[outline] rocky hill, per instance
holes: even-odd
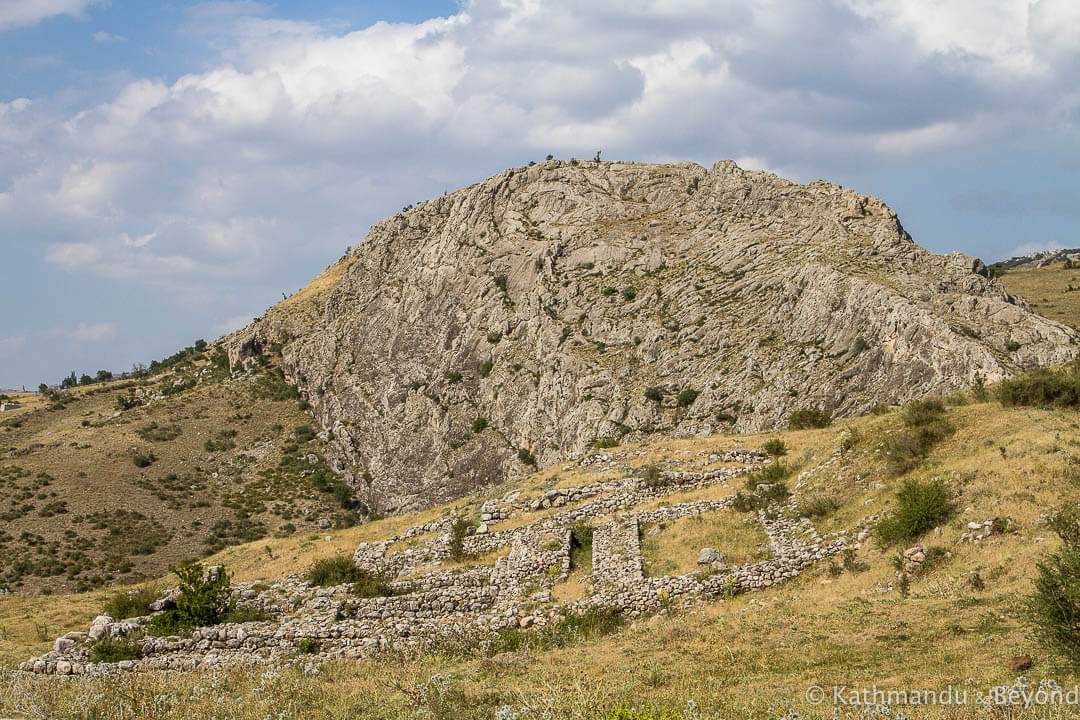
[[[1072,249],[1056,249],[1036,252],[1021,256],[1016,256],[994,263],[990,268],[995,271],[1027,270],[1047,267],[1055,263],[1068,263],[1071,269],[1073,263],[1080,263],[1080,248]]]
[[[591,445],[781,426],[795,410],[814,409],[839,417],[971,385],[978,375],[992,381],[1029,367],[1066,361],[1078,352],[1076,331],[1035,314],[1025,302],[1011,296],[977,259],[957,253],[940,256],[918,247],[882,201],[820,180],[803,185],[720,161],[709,170],[691,163],[660,165],[570,160],[508,170],[478,184],[410,208],[373,226],[367,239],[307,289],[224,341],[234,368],[279,344],[285,376],[301,388],[325,434],[328,462],[380,512],[423,507],[582,452]]]

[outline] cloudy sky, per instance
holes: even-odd
[[[402,207],[546,155],[663,161],[692,160],[705,165],[726,158],[802,181],[824,178],[884,198],[919,243],[938,252],[958,249],[991,260],[1044,247],[1080,245],[1080,2],[1063,0],[492,0],[400,2],[141,2],[133,0],[0,0],[0,388],[56,381],[70,371],[121,370],[237,327],[304,283],[364,237],[370,224]]]

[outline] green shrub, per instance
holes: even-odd
[[[451,383],[456,383],[460,381],[463,377],[461,373],[456,371],[448,371],[443,374],[446,380]]]
[[[661,403],[663,399],[663,393],[658,387],[647,387],[644,393],[644,398],[657,403]]]
[[[700,393],[692,388],[685,388],[678,393],[677,400],[677,406],[681,408],[688,407],[694,403],[698,397]]]
[[[149,615],[151,611],[149,605],[157,599],[157,593],[148,586],[130,591],[119,591],[109,596],[104,607],[104,613],[118,620]]]
[[[609,286],[602,289],[602,296],[609,297],[615,295],[619,291],[614,287]]]
[[[90,661],[96,663],[113,663],[128,660],[135,660],[142,657],[142,649],[137,637],[130,637],[116,638],[106,635],[94,642],[90,647]]]
[[[1048,525],[1062,540],[1067,547],[1074,548],[1080,548],[1080,506],[1070,505],[1059,509],[1049,517]]]
[[[383,597],[387,597],[396,594],[394,590],[390,586],[388,578],[382,573],[374,573],[359,568],[358,578],[352,583],[351,592],[355,595],[362,598]]]
[[[911,402],[903,410],[901,417],[907,429],[889,436],[882,445],[890,468],[899,475],[906,472],[918,465],[921,460],[928,456],[933,447],[956,430],[945,417],[946,410],[942,401],[938,399]]]
[[[478,434],[484,431],[488,425],[487,419],[483,417],[478,417],[473,421],[472,426],[472,432]]]
[[[160,426],[154,421],[136,431],[139,437],[148,442],[162,442],[174,439],[181,434],[181,429],[178,425]]]
[[[305,655],[318,653],[320,649],[318,641],[313,638],[306,637],[301,639],[297,642],[296,649],[297,654]]]
[[[491,374],[494,365],[493,361],[489,359],[484,361],[480,366],[479,373],[482,378],[487,378]]]
[[[745,481],[745,487],[750,491],[756,490],[759,485],[766,484],[770,484],[782,482],[789,477],[792,468],[781,462],[775,461],[754,472],[748,474]]]
[[[332,495],[336,502],[343,508],[347,508],[351,507],[355,499],[355,494],[352,488],[343,483],[338,483],[333,485]]]
[[[998,398],[1003,406],[1074,407],[1080,406],[1080,361],[1075,361],[1061,368],[1051,369],[1037,369],[1003,381],[998,385],[997,392]]]
[[[622,296],[626,302],[630,302],[637,298],[637,292],[634,288],[630,287],[625,287],[622,291]]]
[[[204,444],[204,449],[208,452],[226,451],[235,448],[236,444],[233,438],[237,435],[237,431],[233,429],[226,429],[217,432],[215,438],[207,439]]]
[[[517,454],[519,461],[527,465],[529,465],[535,468],[537,465],[537,461],[534,455],[526,449],[522,448],[519,449]]]
[[[763,451],[774,457],[780,457],[787,454],[787,450],[786,445],[782,439],[778,438],[772,438],[765,442],[763,446]]]
[[[223,623],[232,623],[261,622],[273,620],[273,616],[257,606],[247,605],[238,605],[225,613],[222,619]]]
[[[791,496],[785,482],[777,481],[766,485],[767,489],[761,490],[755,487],[754,491],[746,492],[741,490],[736,492],[732,499],[731,508],[742,513],[766,508],[774,501],[784,500]]]
[[[1075,505],[1058,511],[1051,519],[1050,525],[1059,535],[1063,542],[1063,549],[1036,564],[1038,574],[1034,581],[1035,592],[1027,599],[1027,613],[1037,639],[1050,650],[1063,656],[1075,665],[1080,664],[1080,544],[1080,512]]]
[[[1011,340],[1006,343],[1006,350],[1010,352],[1014,352],[1020,349],[1022,346],[1018,341]]]
[[[798,502],[798,513],[801,517],[814,518],[824,517],[830,514],[839,508],[839,503],[830,496],[820,495],[805,498]]]
[[[788,426],[792,429],[799,430],[799,429],[822,428],[827,427],[831,422],[831,415],[820,410],[811,408],[809,409],[802,409],[792,412],[788,418]]]
[[[143,468],[147,467],[157,460],[153,453],[135,453],[132,458],[134,465],[139,468]]]
[[[646,487],[651,488],[661,487],[669,484],[669,480],[661,471],[659,467],[654,464],[650,464],[644,468],[643,481]]]
[[[305,580],[310,584],[323,587],[336,586],[361,580],[363,572],[353,561],[354,560],[341,552],[331,557],[321,558],[315,561],[308,569],[305,574]]]
[[[502,333],[497,331],[492,331],[487,334],[487,338],[488,343],[492,344],[496,344],[500,342],[502,338]]]
[[[223,567],[216,566],[205,569],[200,563],[190,563],[174,568],[172,572],[178,576],[180,593],[174,609],[153,617],[146,627],[150,633],[156,635],[170,635],[186,629],[219,624],[236,607],[230,591],[231,577]]]
[[[875,532],[880,543],[885,546],[912,540],[950,518],[955,512],[948,489],[941,479],[927,481],[907,480],[896,494],[897,504],[890,514],[878,522]]]
[[[557,621],[534,631],[523,631],[516,628],[508,628],[500,631],[487,651],[493,654],[524,649],[543,650],[562,648],[585,641],[608,635],[618,630],[625,622],[618,608],[591,608],[582,614],[574,614],[567,612]]]
[[[591,568],[594,527],[584,522],[579,522],[571,526],[570,562],[571,568]]]
[[[592,446],[598,449],[607,449],[616,447],[620,444],[618,439],[614,437],[603,437],[593,441]]]
[[[942,400],[937,398],[913,401],[903,408],[902,417],[904,424],[910,427],[922,427],[932,424],[941,420],[946,412],[945,406]]]
[[[450,527],[450,539],[448,544],[450,560],[459,561],[467,559],[469,556],[464,549],[464,541],[472,524],[466,516],[458,516]]]

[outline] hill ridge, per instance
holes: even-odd
[[[689,162],[669,165],[554,160],[504,172],[456,192],[421,203],[373,225],[366,240],[322,276],[324,287],[302,308],[290,301],[221,341],[237,369],[270,345],[280,345],[284,372],[306,397],[325,433],[329,462],[373,507],[389,512],[427,506],[584,450],[591,443],[754,430],[781,425],[792,411],[810,408],[838,416],[859,414],[879,403],[899,403],[968,386],[979,376],[992,382],[1025,368],[1062,362],[1077,354],[1077,332],[1032,313],[1027,303],[1011,296],[978,259],[959,253],[938,256],[917,246],[883,201],[820,180],[803,185],[722,161],[707,169]]]

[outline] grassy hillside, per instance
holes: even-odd
[[[603,717],[616,708],[669,709],[672,717],[693,717],[688,701],[709,717],[779,717],[794,709],[804,717],[834,717],[831,701],[815,707],[804,699],[807,687],[968,688],[972,704],[947,710],[894,707],[912,717],[1068,717],[1067,709],[985,710],[974,706],[975,693],[1016,680],[1010,657],[1031,655],[1030,685],[1049,679],[1069,688],[1078,681],[1072,665],[1035,643],[1024,607],[1040,560],[1061,545],[1046,520],[1055,508],[1080,502],[1080,412],[1007,406],[971,395],[946,398],[948,431],[925,447],[904,445],[912,431],[897,408],[819,429],[684,439],[604,450],[623,466],[700,470],[710,453],[782,440],[797,505],[823,534],[891,513],[905,481],[943,481],[955,514],[915,540],[888,543],[867,536],[857,551],[817,565],[790,582],[768,590],[666,611],[604,635],[553,645],[538,637],[513,651],[492,652],[452,643],[415,654],[389,654],[354,663],[319,663],[299,656],[289,667],[209,670],[180,674],[145,673],[59,682],[47,676],[16,676],[10,668],[49,649],[55,636],[86,628],[114,591],[101,584],[122,582],[159,589],[173,584],[164,569],[180,559],[214,552],[206,562],[226,564],[237,581],[270,580],[448,513],[475,513],[483,501],[512,489],[499,487],[429,511],[349,527],[361,509],[342,510],[318,465],[319,441],[304,428],[311,420],[269,364],[246,378],[226,379],[201,353],[143,380],[74,389],[60,403],[30,394],[21,409],[0,416],[0,512],[13,514],[0,525],[0,570],[15,593],[0,598],[0,715],[60,718],[180,717],[491,718],[503,707],[550,717]],[[700,547],[716,547],[738,563],[767,555],[760,532],[731,514],[642,529],[646,575],[692,571]],[[1054,318],[1077,325],[1068,278],[1061,267],[1006,273],[1005,286]],[[518,484],[526,495],[614,476],[607,466],[570,464],[543,469]],[[899,552],[918,541],[932,560],[901,584],[894,563]],[[166,397],[120,411],[120,401],[154,389]],[[665,498],[662,503],[714,497],[722,488],[710,487]],[[998,531],[975,542],[967,525],[990,520]],[[560,601],[582,591],[574,574],[556,589]],[[839,716],[870,717],[849,706]],[[136,455],[157,459],[139,468]],[[321,517],[338,527],[318,528]]]
[[[172,563],[273,534],[316,529],[320,520],[325,524],[355,523],[332,493],[337,483],[322,463],[318,439],[294,389],[286,386],[271,364],[236,378],[210,360],[210,352],[193,352],[150,377],[74,388],[49,398],[37,393],[25,398],[24,406],[0,417],[0,588],[33,593],[70,592],[163,574]]]
[[[802,698],[808,685],[940,689],[950,684],[982,691],[1016,679],[1008,658],[1029,654],[1036,662],[1028,674],[1035,685],[1044,676],[1069,687],[1076,680],[1063,661],[1034,644],[1022,606],[1040,558],[1058,545],[1045,520],[1049,509],[1080,501],[1080,414],[1071,409],[1005,408],[997,402],[951,397],[943,419],[955,429],[903,470],[893,441],[909,431],[904,412],[894,410],[826,428],[749,436],[719,436],[615,448],[604,452],[631,466],[657,464],[667,469],[696,469],[709,462],[702,454],[740,447],[759,447],[773,437],[781,439],[796,472],[788,483],[820,532],[842,528],[895,507],[897,490],[908,480],[943,480],[956,514],[919,538],[932,559],[901,588],[893,558],[913,541],[888,544],[868,537],[854,554],[819,565],[778,588],[676,610],[624,626],[613,634],[556,648],[539,645],[496,654],[450,645],[412,656],[385,656],[353,664],[312,665],[301,660],[286,670],[246,669],[84,680],[57,686],[41,678],[19,680],[0,692],[0,709],[26,712],[28,697],[52,709],[50,717],[83,717],[85,698],[123,686],[128,712],[159,702],[156,718],[216,712],[221,716],[254,718],[281,711],[303,717],[492,717],[501,706],[550,708],[554,717],[600,717],[617,706],[682,709],[692,700],[703,712],[735,717],[775,717],[793,708],[807,716],[832,717],[832,703],[815,709]],[[226,549],[210,558],[234,570],[236,580],[267,579],[306,569],[315,559],[353,550],[358,542],[385,537],[443,513],[474,509],[503,488],[416,516],[394,517],[350,529],[264,540]],[[104,591],[51,598],[9,596],[0,600],[1,660],[7,666],[47,649],[51,638],[70,629],[84,629],[105,603]],[[761,540],[736,522],[725,526],[680,521],[646,536],[645,561],[661,573],[691,567],[698,549],[707,543],[733,556],[762,553]],[[526,479],[524,492],[585,483],[609,471],[574,465],[550,468]],[[969,523],[996,519],[997,532],[977,541],[965,536]],[[119,715],[112,695],[92,706]],[[971,705],[951,717],[988,717]],[[429,678],[450,675],[445,686]],[[1045,716],[1021,712],[1007,717]]]
[[[1009,293],[1020,296],[1027,300],[1035,311],[1046,317],[1080,329],[1080,267],[1065,267],[1065,263],[1055,263],[1038,269],[1010,270],[1003,272],[1001,279]]]

